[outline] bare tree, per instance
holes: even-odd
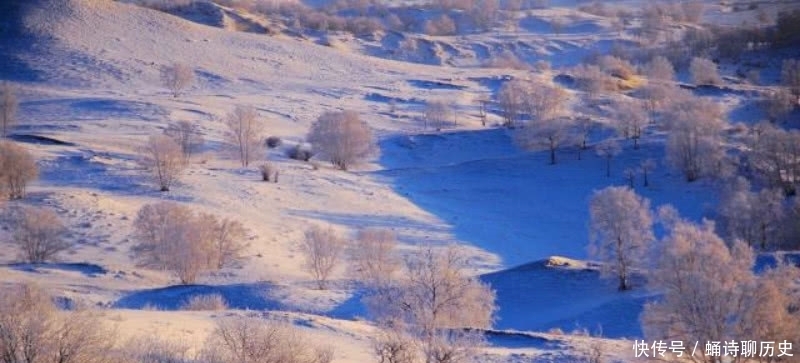
[[[588,117],[580,117],[575,120],[575,140],[577,144],[578,150],[577,157],[580,161],[584,150],[588,149],[588,142],[590,134],[594,130],[597,125],[595,121]]]
[[[643,186],[647,188],[650,184],[649,177],[656,167],[656,162],[653,158],[644,159],[640,164],[639,168],[642,174],[643,180]]]
[[[666,57],[662,56],[656,56],[647,64],[646,69],[646,74],[649,78],[657,80],[666,81],[671,81],[675,79],[675,72],[674,68],[672,64]]]
[[[639,149],[639,141],[642,137],[645,129],[648,123],[646,111],[643,105],[637,101],[621,101],[616,104],[615,124],[618,134],[627,138],[634,140],[634,149]]]
[[[611,176],[611,160],[622,151],[619,145],[615,140],[611,139],[607,139],[599,143],[596,147],[596,154],[606,160],[606,176],[609,177]]]
[[[377,228],[367,228],[359,231],[357,237],[353,243],[350,250],[352,272],[362,281],[371,287],[380,289],[389,283],[400,266],[400,262],[396,254],[397,237],[395,233],[389,229]]]
[[[18,102],[13,88],[8,82],[4,82],[0,88],[0,125],[2,128],[2,133],[0,136],[7,137],[11,127],[15,125],[17,121],[16,116],[18,108]]]
[[[695,57],[691,60],[690,69],[690,73],[695,84],[700,85],[718,85],[722,83],[722,80],[719,74],[716,64],[711,60],[705,58]]]
[[[626,168],[623,172],[623,174],[628,183],[629,188],[633,189],[635,186],[635,179],[637,174],[637,170],[633,168]]]
[[[0,186],[7,195],[9,199],[20,199],[25,197],[27,185],[38,176],[38,169],[35,161],[32,155],[23,147],[10,141],[0,141],[0,178],[2,182]]]
[[[333,350],[328,347],[316,347],[309,343],[309,338],[298,329],[285,322],[267,319],[261,319],[237,316],[223,319],[218,322],[215,329],[208,338],[201,356],[205,362],[214,363],[230,362],[247,363],[330,363],[333,358]]]
[[[439,131],[443,128],[447,121],[451,112],[449,107],[444,101],[427,101],[424,112],[424,127],[426,130],[429,124]]]
[[[556,151],[573,136],[572,120],[566,118],[560,117],[558,118],[538,119],[531,122],[524,127],[517,130],[514,134],[514,141],[520,147],[526,150],[532,150],[545,149],[550,151],[550,165],[556,164]]]
[[[11,214],[11,229],[14,243],[18,245],[22,257],[26,262],[37,264],[53,260],[61,253],[70,249],[72,245],[64,236],[66,229],[56,214],[52,210],[35,207],[22,206]]]
[[[180,146],[182,151],[184,164],[188,164],[191,160],[191,156],[203,145],[204,139],[199,129],[199,125],[194,122],[182,120],[169,124],[164,133],[171,138]]]
[[[711,101],[697,98],[689,94],[678,95],[671,105],[667,115],[670,121],[668,125],[669,133],[667,141],[667,159],[672,166],[684,173],[687,181],[691,182],[705,175],[719,175],[721,165],[725,155],[721,138],[726,125],[720,106]]]
[[[653,218],[648,200],[636,194],[632,189],[624,187],[608,187],[594,193],[590,202],[590,233],[591,241],[588,248],[590,255],[604,262],[603,269],[604,273],[612,275],[619,280],[619,291],[631,289],[629,278],[632,270],[636,267],[644,265],[643,261],[647,248],[654,239],[653,228]]]
[[[374,137],[370,128],[359,116],[355,111],[346,110],[339,112],[327,112],[321,115],[312,125],[307,138],[309,142],[313,144],[316,149],[334,165],[343,170],[347,170],[348,166],[362,161],[374,153],[376,149]]]
[[[306,260],[305,267],[315,280],[319,289],[325,289],[327,281],[334,269],[338,264],[341,256],[346,246],[346,241],[334,231],[332,227],[324,228],[316,226],[306,231],[305,237],[300,246]]]
[[[163,135],[154,135],[149,137],[148,141],[139,151],[141,155],[140,164],[150,173],[152,178],[158,185],[161,191],[169,191],[171,186],[178,180],[180,175],[185,167],[183,152],[178,144],[170,137]]]
[[[261,141],[263,137],[264,127],[255,108],[247,106],[237,106],[227,117],[225,121],[228,131],[225,138],[235,147],[235,153],[238,157],[243,168],[249,166],[250,162],[258,158],[258,152],[261,147]]]
[[[161,80],[164,87],[170,90],[175,98],[179,97],[183,92],[185,90],[193,84],[195,80],[194,70],[186,64],[182,63],[175,63],[170,66],[163,67],[161,73]]]
[[[143,206],[139,211],[133,224],[136,237],[141,242],[132,249],[139,263],[144,266],[166,270],[174,275],[184,284],[193,283],[201,273],[232,265],[241,260],[241,253],[244,247],[242,240],[247,230],[237,222],[226,219],[220,220],[213,216],[204,214],[197,215],[188,208],[171,202],[160,202]]]

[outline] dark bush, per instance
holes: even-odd
[[[281,145],[283,140],[279,137],[275,136],[271,136],[266,139],[265,143],[268,148],[275,148]]]
[[[294,147],[287,150],[287,156],[292,159],[297,160],[308,162],[314,155],[313,151],[308,147],[299,144]]]

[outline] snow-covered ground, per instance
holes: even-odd
[[[514,147],[507,129],[480,126],[477,99],[493,93],[507,76],[551,79],[557,72],[536,73],[476,67],[508,49],[527,61],[548,60],[556,68],[578,64],[585,56],[609,50],[618,40],[632,42],[632,36],[612,30],[608,19],[576,11],[576,1],[552,1],[552,8],[520,14],[516,26],[473,36],[431,37],[424,44],[443,51],[420,50],[409,63],[391,51],[398,41],[392,33],[378,42],[344,37],[336,48],[281,33],[271,36],[238,31],[226,21],[243,21],[235,10],[227,9],[222,23],[201,24],[164,13],[110,0],[37,0],[30,15],[0,15],[0,20],[26,31],[8,33],[0,40],[1,78],[15,81],[20,90],[22,124],[16,134],[46,136],[65,143],[27,143],[39,161],[41,177],[30,189],[29,203],[50,205],[60,213],[78,246],[57,265],[33,266],[13,264],[15,253],[8,244],[0,244],[0,284],[34,280],[61,297],[107,307],[106,313],[125,335],[149,330],[199,345],[218,313],[176,311],[185,299],[196,293],[221,293],[235,310],[277,310],[336,347],[336,362],[370,362],[369,336],[373,327],[364,320],[358,292],[340,268],[329,291],[316,290],[301,265],[298,243],[309,224],[323,222],[351,231],[364,227],[386,227],[397,231],[404,251],[431,244],[459,243],[469,248],[471,269],[498,292],[498,329],[521,332],[498,332],[490,337],[485,362],[569,361],[594,338],[542,332],[587,330],[615,340],[601,340],[608,355],[624,361],[631,355],[629,339],[642,338],[637,315],[652,293],[640,288],[621,294],[586,259],[588,200],[593,191],[609,185],[624,185],[623,170],[649,158],[664,160],[663,134],[650,130],[638,151],[623,142],[624,152],[613,161],[611,178],[605,176],[605,161],[588,150],[579,161],[574,147],[559,151],[557,165],[548,165],[546,152],[523,152]],[[132,221],[141,205],[171,199],[197,210],[241,220],[252,232],[245,265],[200,278],[198,285],[180,286],[167,274],[137,267],[130,256]],[[380,155],[349,173],[286,159],[281,149],[263,152],[281,170],[280,184],[261,183],[256,168],[242,168],[224,153],[222,118],[238,104],[257,107],[270,134],[297,143],[322,111],[350,108],[359,112],[380,137]],[[198,120],[208,142],[171,192],[158,193],[137,167],[137,148],[173,120]],[[647,189],[637,180],[635,190],[657,205],[672,204],[687,218],[698,220],[711,212],[717,202],[713,187],[705,182],[686,184],[680,175],[659,164]],[[454,100],[458,104],[459,125],[442,133],[423,130],[418,118],[426,99]],[[198,81],[184,97],[172,98],[159,84],[159,68],[177,61],[195,65]],[[743,122],[756,111],[742,105],[749,93],[742,91],[714,95]],[[710,6],[705,17],[732,23],[720,6]],[[552,32],[553,18],[573,21],[557,34]],[[639,6],[640,1],[623,1],[616,6]],[[490,125],[501,119],[492,112]]]

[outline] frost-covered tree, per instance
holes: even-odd
[[[41,287],[28,283],[21,285],[6,285],[0,295],[0,363],[113,363],[121,361],[112,352],[116,338],[97,312],[84,309],[76,309],[68,311],[59,311],[53,301],[53,297],[48,295]]]
[[[794,195],[800,182],[800,133],[796,130],[788,131],[768,123],[762,123],[753,127],[748,158],[749,164],[760,178],[771,187],[783,189],[786,195]]]
[[[325,112],[312,124],[307,139],[322,156],[326,158],[335,166],[345,171],[349,166],[362,161],[374,153],[376,149],[375,141],[372,131],[367,123],[362,120],[356,111],[346,110],[339,112]]]
[[[264,130],[263,124],[259,118],[258,112],[254,107],[246,106],[237,106],[226,118],[224,122],[227,127],[226,140],[233,145],[235,154],[239,159],[242,167],[247,167],[251,162],[259,157],[259,152],[261,148]]]
[[[59,254],[70,249],[74,245],[64,237],[67,230],[55,212],[51,210],[35,207],[22,206],[11,215],[11,230],[13,243],[18,246],[21,258],[26,262],[36,264],[52,261],[57,258]]]
[[[18,101],[14,90],[8,82],[4,82],[0,88],[0,137],[6,137],[10,131],[10,128],[16,124],[17,120]]]
[[[621,152],[621,148],[616,140],[608,139],[601,142],[596,145],[596,154],[602,158],[606,160],[606,176],[609,177],[611,176],[611,160]]]
[[[20,199],[25,197],[26,193],[27,185],[38,176],[38,169],[35,160],[29,151],[19,144],[10,141],[0,140],[0,192],[4,193],[9,199]]]
[[[746,179],[739,177],[723,191],[718,210],[720,225],[725,232],[724,234],[733,240],[742,240],[752,247],[757,246],[763,250],[779,247],[781,238],[780,232],[783,219],[783,192],[776,189],[765,189],[759,192],[751,191],[750,183]]]
[[[286,322],[272,319],[264,319],[249,317],[234,316],[224,318],[218,321],[215,328],[208,337],[201,353],[201,360],[192,360],[192,362],[207,362],[211,363],[224,362],[251,363],[330,363],[333,359],[333,349],[319,344],[311,343],[311,339],[298,328]],[[155,360],[149,359],[142,362],[155,363],[187,362],[190,360]]]
[[[441,130],[448,121],[450,113],[450,109],[445,102],[436,100],[427,102],[424,111],[424,128],[427,129],[429,125],[433,126],[437,130]]]
[[[178,180],[180,175],[187,165],[184,162],[184,155],[180,145],[176,143],[173,139],[165,135],[154,135],[149,138],[147,142],[140,150],[141,157],[139,161],[141,165],[151,176],[158,185],[161,191],[169,191],[171,186]]]
[[[545,119],[535,119],[525,125],[514,132],[514,142],[521,148],[527,150],[549,150],[550,156],[550,164],[553,165],[557,163],[556,154],[557,150],[570,140],[573,134],[572,120],[564,117],[556,117]]]
[[[655,159],[650,158],[643,160],[640,164],[639,169],[641,172],[643,179],[643,186],[647,188],[650,184],[650,177],[652,173],[655,169],[657,165]]]
[[[170,125],[164,130],[165,135],[170,137],[180,146],[182,151],[184,164],[189,164],[191,157],[204,144],[204,138],[200,132],[199,123],[183,120],[168,124]]]
[[[514,79],[504,83],[497,95],[498,104],[507,127],[513,127],[518,123],[524,110],[525,98],[530,86],[527,82],[519,79]]]
[[[781,83],[790,89],[795,96],[800,96],[800,60],[796,59],[788,59],[783,61],[781,71]]]
[[[789,89],[779,89],[778,90],[770,92],[761,103],[762,108],[772,122],[782,121],[788,115],[797,107],[800,101],[798,101],[798,96],[794,95]]]
[[[621,101],[616,104],[615,116],[615,126],[619,135],[634,140],[634,149],[639,149],[639,140],[643,137],[644,130],[648,123],[648,118],[646,110],[641,101],[633,100],[629,101]]]
[[[653,217],[648,200],[636,194],[632,189],[625,187],[608,187],[594,193],[590,202],[590,242],[588,250],[592,257],[604,262],[604,273],[616,277],[619,282],[619,291],[631,289],[630,278],[633,269],[643,265],[643,260],[649,246],[654,239],[653,228]]]
[[[318,289],[322,290],[325,289],[328,280],[335,267],[337,267],[346,247],[346,240],[330,227],[326,228],[315,226],[305,232],[305,237],[301,243],[300,248],[305,258],[305,268],[312,276],[317,284]]]
[[[664,293],[663,298],[646,304],[641,317],[644,332],[647,339],[676,340],[705,347],[707,342],[753,339],[736,333],[746,325],[742,318],[746,312],[751,286],[756,282],[752,270],[754,258],[752,251],[743,243],[737,241],[731,249],[714,232],[714,225],[709,222],[699,225],[678,219],[671,227],[667,237],[659,243],[653,267],[648,279],[653,288]],[[719,357],[706,357],[704,349],[698,349],[701,362],[719,362]]]
[[[662,56],[656,56],[647,64],[646,69],[646,75],[651,79],[659,80],[664,81],[670,81],[674,80],[675,76],[675,70],[672,64],[666,57]]]
[[[139,211],[133,223],[134,233],[139,242],[132,250],[138,262],[143,266],[169,271],[184,284],[194,283],[201,273],[213,271],[232,264],[240,260],[245,232],[243,227],[237,222],[225,219],[220,220],[211,215],[197,214],[187,207],[171,202],[160,202],[143,206]]]
[[[163,67],[161,73],[161,80],[164,87],[170,90],[170,91],[175,98],[179,97],[183,92],[194,83],[195,79],[194,70],[189,65],[182,63],[175,63],[171,65]]]
[[[696,97],[685,92],[678,93],[667,111],[667,116],[669,133],[666,148],[668,162],[676,169],[681,171],[689,182],[696,180],[704,176],[719,175],[725,155],[722,139],[722,132],[726,126],[720,106],[712,101]]]
[[[350,249],[351,265],[352,273],[356,276],[363,282],[371,287],[380,289],[386,286],[393,278],[400,266],[400,262],[395,250],[397,243],[397,238],[395,233],[389,229],[379,228],[367,228],[359,231],[357,236]]]
[[[489,286],[466,274],[466,260],[464,255],[455,245],[441,249],[427,248],[412,254],[407,258],[403,272],[393,283],[393,292],[374,297],[367,305],[371,313],[377,320],[402,329],[405,335],[413,340],[425,362],[450,363],[462,362],[474,357],[475,349],[485,342],[483,337],[476,332],[464,328],[489,328],[493,323],[495,309],[495,293]]]
[[[695,56],[690,63],[690,73],[695,84],[700,85],[718,85],[722,83],[722,80],[720,76],[716,65],[712,60]]]
[[[532,120],[546,120],[556,118],[562,115],[567,99],[567,93],[561,88],[557,86],[545,84],[534,84],[529,87],[528,92],[524,95],[523,102],[524,111],[528,113]]]
[[[588,143],[589,137],[592,131],[597,127],[597,123],[589,117],[580,117],[575,120],[575,138],[574,140],[576,144],[578,150],[577,157],[580,160],[582,156],[582,152],[588,148]]]

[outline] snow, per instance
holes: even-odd
[[[337,346],[336,362],[370,362],[369,337],[374,328],[365,320],[357,286],[339,268],[328,291],[316,290],[304,270],[297,244],[308,225],[325,222],[350,233],[361,227],[386,227],[398,233],[403,254],[422,246],[458,243],[469,250],[471,271],[493,286],[498,295],[498,320],[484,359],[488,362],[574,361],[576,352],[599,340],[609,354],[621,360],[629,359],[629,339],[642,338],[638,318],[643,302],[655,295],[634,278],[635,290],[619,293],[614,282],[601,278],[596,264],[588,261],[588,200],[594,191],[609,185],[625,185],[622,171],[648,158],[664,159],[663,132],[651,128],[638,151],[623,141],[623,153],[613,160],[611,178],[605,176],[605,162],[588,149],[579,161],[574,146],[558,151],[558,164],[548,165],[548,152],[522,152],[512,144],[510,130],[481,126],[475,100],[494,93],[504,81],[514,77],[553,80],[562,68],[578,64],[585,56],[610,50],[616,42],[636,42],[630,34],[610,31],[608,19],[575,11],[576,1],[551,1],[552,7],[521,13],[508,29],[449,37],[389,33],[379,41],[334,34],[323,42],[280,33],[269,35],[235,31],[241,23],[254,22],[238,10],[215,6],[204,14],[179,14],[186,19],[109,0],[40,0],[41,10],[20,18],[0,14],[0,20],[25,29],[0,38],[0,58],[9,59],[0,70],[0,77],[20,85],[21,122],[16,135],[39,159],[40,178],[30,189],[29,203],[53,207],[70,227],[77,247],[57,263],[35,266],[14,264],[16,252],[7,244],[0,244],[0,285],[33,280],[61,297],[104,307],[110,323],[118,322],[123,337],[149,331],[200,345],[218,317],[267,309],[288,316],[320,340]],[[131,224],[141,206],[164,199],[184,204],[195,210],[238,219],[252,231],[244,265],[203,276],[196,286],[177,286],[169,274],[136,266],[129,249],[136,243]],[[321,163],[317,167],[285,158],[282,147],[263,154],[280,169],[280,184],[261,183],[255,168],[242,168],[225,153],[223,117],[237,105],[257,106],[270,134],[284,138],[286,148],[302,140],[311,122],[325,110],[350,108],[359,111],[380,137],[380,155],[352,171],[343,173]],[[169,120],[199,121],[207,143],[171,192],[157,192],[138,168],[136,151],[149,135],[161,132]],[[636,179],[635,190],[657,206],[672,203],[684,217],[695,220],[711,215],[717,199],[713,180],[687,184],[679,174],[660,163],[646,188]],[[760,115],[749,101],[762,87],[732,84],[724,89],[697,89],[695,93],[720,100],[734,121],[749,122]],[[440,133],[423,129],[417,118],[425,102],[434,99],[458,101],[459,125]],[[183,96],[175,100],[158,83],[160,66],[185,61],[197,67],[198,83]],[[542,73],[479,68],[485,61],[507,50],[528,61],[548,60],[556,70]],[[232,310],[223,312],[185,312],[178,307],[193,294],[223,294]],[[406,37],[420,40],[417,54],[395,54],[394,49]],[[577,110],[603,123],[609,122],[596,106]],[[552,21],[570,19],[560,34],[552,34]],[[611,340],[568,334],[583,329]],[[722,17],[715,6],[706,12],[707,19]],[[497,110],[490,110],[489,126],[500,120]],[[764,74],[772,75],[778,63],[772,61]],[[591,135],[592,146],[608,131]],[[641,6],[641,2],[630,0],[617,6]],[[743,12],[718,21],[736,22]],[[398,109],[389,113],[390,100]],[[10,237],[2,229],[0,241]],[[772,264],[766,257],[758,266]]]

